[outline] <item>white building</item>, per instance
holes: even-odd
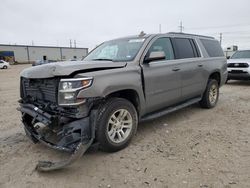
[[[50,60],[57,61],[73,59],[81,59],[86,56],[88,52],[88,48],[78,48],[62,47],[42,46],[37,46],[17,45],[12,45],[0,44],[0,59],[3,59],[10,62],[16,61],[17,62],[33,62],[37,60]]]

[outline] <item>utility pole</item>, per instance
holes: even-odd
[[[161,33],[161,24],[159,24],[159,33]]]
[[[74,48],[76,48],[76,40],[74,40]]]
[[[220,45],[222,45],[222,33],[220,33],[220,39],[219,42],[220,40]]]
[[[70,48],[72,48],[72,40],[70,38]]]
[[[180,28],[180,33],[182,33],[184,29],[184,27],[182,23],[182,20],[180,23],[179,30]]]

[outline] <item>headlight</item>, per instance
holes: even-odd
[[[67,90],[72,89],[72,82],[63,82],[62,84],[62,88],[63,90]]]
[[[59,105],[64,106],[78,105],[84,103],[85,101],[85,99],[79,98],[77,98],[77,96],[80,90],[90,87],[92,83],[93,79],[94,78],[88,77],[84,77],[86,78],[79,78],[65,79],[61,79],[59,84],[58,101]]]

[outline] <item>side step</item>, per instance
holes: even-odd
[[[147,115],[143,117],[142,116],[141,122],[155,119],[170,113],[186,107],[196,103],[200,101],[202,99],[201,97],[197,97],[180,104],[176,106],[172,106],[165,109],[161,111],[158,111],[154,113]]]

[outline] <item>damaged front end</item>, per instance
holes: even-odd
[[[86,82],[87,78],[81,79],[59,79],[55,78],[37,79],[29,79],[21,77],[21,95],[20,106],[18,109],[22,114],[22,120],[26,134],[35,143],[40,142],[52,148],[72,153],[71,157],[67,160],[58,162],[40,161],[37,166],[36,169],[40,171],[48,171],[62,168],[70,164],[83,155],[84,153],[94,141],[95,133],[95,122],[96,110],[89,110],[93,108],[94,99],[78,99],[77,94],[84,88],[84,84],[90,84],[90,82]],[[63,106],[58,104],[63,103]]]

